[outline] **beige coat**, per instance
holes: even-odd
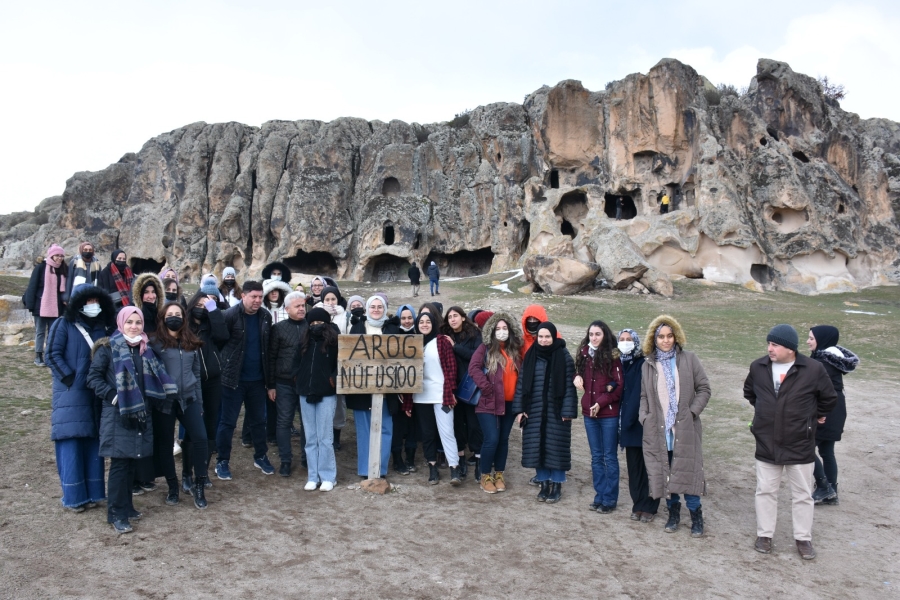
[[[665,431],[665,412],[660,401],[659,388],[665,389],[663,369],[652,354],[648,355],[642,367],[642,384],[639,420],[643,426],[643,452],[649,479],[650,495],[654,498],[667,498],[671,493],[699,495],[705,495],[706,489],[702,453],[702,427],[700,417],[710,398],[710,384],[698,358],[693,353],[679,349],[676,354],[677,375],[678,409],[674,426],[675,438],[671,468],[668,459]]]

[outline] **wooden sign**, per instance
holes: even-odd
[[[423,348],[421,335],[395,334],[384,334],[380,335],[339,335],[339,344],[337,394],[384,394],[419,393],[423,391]]]

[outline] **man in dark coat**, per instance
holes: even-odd
[[[439,281],[440,273],[439,268],[433,260],[427,268],[427,273],[430,283],[430,291],[432,296],[439,293]]]
[[[408,277],[412,286],[413,296],[418,296],[419,284],[420,286],[421,272],[414,261],[408,271]]]
[[[756,551],[767,554],[771,552],[777,514],[777,496],[783,474],[787,473],[792,491],[792,511],[794,536],[800,557],[807,561],[815,558],[816,553],[811,544],[814,504],[812,498],[816,427],[836,404],[837,394],[822,364],[797,353],[798,335],[791,325],[780,324],[771,329],[767,337],[767,355],[753,362],[744,384],[744,396],[755,408],[751,429],[756,441],[756,461],[757,483],[756,498],[757,530]]]
[[[267,391],[273,384],[267,360],[270,333],[272,326],[272,318],[269,312],[261,309],[263,300],[262,284],[251,280],[244,283],[241,302],[228,309],[224,315],[230,338],[222,351],[223,367],[222,376],[223,394],[220,421],[217,434],[217,448],[218,452],[216,470],[217,477],[222,480],[231,480],[232,476],[229,465],[234,431],[242,403],[245,407],[245,419],[249,420],[254,452],[254,465],[267,475],[274,475],[274,468],[267,457],[266,428]]]

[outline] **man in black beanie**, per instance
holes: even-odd
[[[814,504],[812,498],[816,426],[837,403],[837,395],[822,364],[797,353],[799,339],[795,329],[788,324],[779,324],[772,328],[767,336],[767,355],[753,362],[744,384],[744,396],[755,408],[751,429],[756,441],[756,462],[757,484],[756,494],[757,534],[755,549],[764,554],[771,553],[777,514],[777,497],[782,478],[786,471],[792,493],[793,533],[799,555],[805,560],[812,560],[817,555],[811,544]]]

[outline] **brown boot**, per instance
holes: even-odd
[[[754,547],[756,551],[765,554],[770,554],[772,551],[772,538],[766,537],[757,537]]]
[[[492,494],[496,493],[498,491],[494,484],[493,479],[490,474],[483,474],[480,483],[481,489],[487,493]]]
[[[503,492],[507,490],[503,476],[503,472],[495,472],[493,478],[493,482],[497,492]]]
[[[813,560],[816,556],[816,552],[812,546],[811,541],[807,541],[795,540],[798,551],[800,555],[803,560]]]

